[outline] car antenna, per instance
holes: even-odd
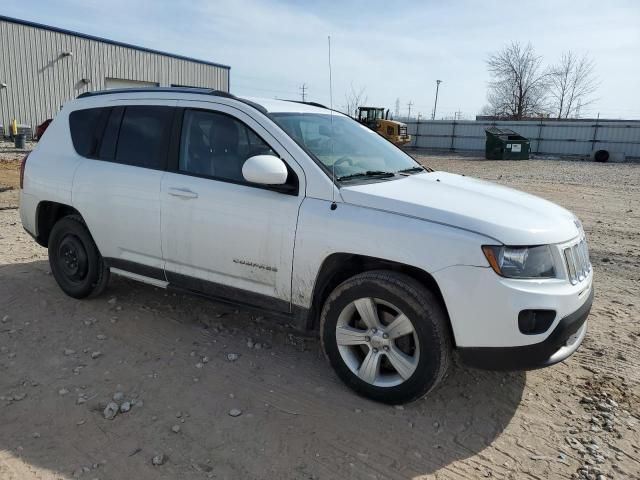
[[[329,34],[328,39],[328,54],[329,76],[330,109],[330,134],[331,132],[330,143],[331,155],[333,158],[333,116],[332,93],[332,79],[331,56],[331,38]],[[332,167],[332,200],[330,208],[331,210],[335,210],[337,207],[335,200],[335,158]]]

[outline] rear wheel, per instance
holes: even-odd
[[[72,215],[63,218],[54,225],[51,231],[48,244],[49,262],[54,277],[61,288],[68,295],[75,298],[82,298],[92,295],[97,295],[103,291],[109,281],[109,272],[82,218],[76,215]]]
[[[445,312],[435,295],[412,278],[396,272],[380,271],[370,271],[354,276],[337,287],[325,302],[321,317],[321,333],[323,348],[327,357],[340,378],[350,387],[360,394],[378,401],[395,404],[411,401],[424,395],[434,388],[443,378],[450,362],[451,344]]]

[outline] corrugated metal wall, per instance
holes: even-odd
[[[51,118],[63,103],[89,90],[100,90],[105,88],[105,78],[112,78],[153,82],[163,86],[177,85],[212,88],[229,92],[229,67],[191,60],[116,44],[85,37],[16,22],[0,18],[0,124],[7,130],[10,122],[14,117],[20,123],[34,127],[46,119]],[[72,52],[72,56],[64,56],[64,52]],[[82,79],[89,79],[88,85]]]
[[[628,121],[591,120],[579,121],[434,121],[407,121],[409,135],[413,136],[412,142],[406,146],[429,149],[467,151],[483,151],[485,147],[485,129],[494,126],[511,129],[531,140],[531,152],[535,154],[568,155],[589,156],[592,151],[603,149],[613,153],[624,153],[627,158],[640,158],[640,122]]]

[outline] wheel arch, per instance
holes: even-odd
[[[308,324],[311,329],[318,329],[319,325],[322,306],[329,295],[340,283],[357,274],[373,270],[388,270],[403,273],[417,281],[430,290],[439,300],[445,311],[450,336],[455,345],[455,339],[450,319],[445,301],[439,286],[433,276],[424,270],[413,266],[381,258],[347,253],[333,253],[324,260],[317,275],[313,291],[311,308],[309,314]]]
[[[80,213],[74,208],[66,204],[50,201],[42,201],[38,203],[36,210],[36,227],[35,225],[36,234],[35,238],[38,244],[44,247],[48,247],[49,236],[53,227],[57,221],[64,217],[71,215],[78,215],[82,217]]]

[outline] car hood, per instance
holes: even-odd
[[[486,181],[446,172],[432,172],[412,175],[399,179],[342,187],[340,192],[345,202],[363,207],[372,208],[423,219],[475,232],[495,239],[507,245],[533,245],[559,243],[575,237],[579,232],[572,213],[556,204],[532,195]]]

